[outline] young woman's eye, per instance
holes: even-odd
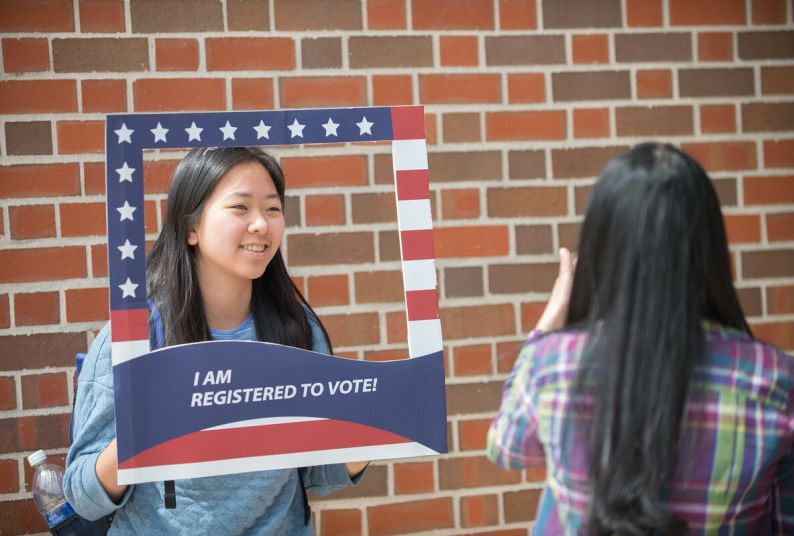
[[[237,204],[230,207],[230,208],[238,210],[247,210],[247,208],[245,205],[241,204]]]
[[[282,210],[280,206],[273,206],[275,207],[270,207],[267,209],[269,213],[270,212],[278,213],[282,212]]]

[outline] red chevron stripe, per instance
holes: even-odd
[[[360,424],[328,419],[313,421],[199,431],[171,440],[147,450],[120,463],[118,469],[129,469],[153,466],[213,461],[218,460],[356,447],[408,443],[409,439],[386,431]]]

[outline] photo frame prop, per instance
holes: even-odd
[[[398,458],[439,454],[447,451],[443,353],[433,242],[423,106],[228,112],[109,115],[106,120],[106,171],[110,308],[119,483],[126,484],[364,460]],[[410,359],[388,362],[354,361],[271,343],[240,341],[214,341],[180,345],[151,351],[149,337],[150,308],[146,293],[143,164],[144,149],[313,144],[391,140],[407,319]]]

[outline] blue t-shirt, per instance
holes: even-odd
[[[343,463],[298,469],[263,471],[176,481],[177,509],[165,509],[163,482],[130,485],[119,504],[112,502],[99,481],[95,469],[97,457],[115,436],[114,403],[112,374],[110,328],[109,323],[100,332],[90,347],[80,375],[74,413],[75,439],[69,451],[64,479],[64,493],[76,511],[85,518],[96,519],[116,511],[109,534],[197,534],[306,535],[313,534],[313,526],[304,524],[304,507],[299,470],[307,489],[318,495],[324,495],[358,482],[364,473],[351,480]],[[257,340],[253,320],[250,315],[242,324],[230,330],[212,330],[213,340]],[[313,350],[323,353],[329,352],[321,331],[311,314],[307,313],[313,332]]]

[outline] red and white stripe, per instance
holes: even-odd
[[[390,459],[438,454],[431,449],[396,434],[359,424],[329,419],[298,417],[282,417],[239,422],[206,429],[165,442],[120,463],[118,469],[118,483],[125,484],[162,480],[190,478],[255,471],[356,461],[367,459]],[[313,445],[309,451],[306,445]]]
[[[139,309],[111,310],[111,334],[112,362],[114,366],[150,352],[150,346],[148,326],[148,307]]]
[[[432,218],[429,194],[429,176],[424,124],[424,111],[422,106],[398,107],[392,109],[392,121],[394,136],[392,151],[403,276],[408,324],[409,356],[416,357],[437,352],[443,349],[439,311],[432,228]]]

